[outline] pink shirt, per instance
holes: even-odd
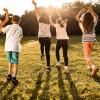
[[[66,26],[67,26],[65,22],[64,27],[62,27],[58,24],[54,24],[54,25],[56,29],[56,39],[69,39],[68,34],[67,36]]]

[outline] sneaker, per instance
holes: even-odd
[[[60,61],[56,62],[56,66],[60,66],[60,62],[58,62]]]
[[[12,82],[14,86],[18,85],[18,81],[15,76],[14,78],[13,76],[12,81]]]
[[[51,71],[51,70],[50,66],[47,66],[46,71]]]
[[[87,70],[92,71],[92,70],[91,66],[87,66]]]
[[[65,73],[69,73],[69,68],[66,66],[64,67]]]
[[[91,75],[92,77],[96,76],[96,75],[99,70],[99,68],[98,68],[94,65],[92,65],[92,70]]]
[[[7,82],[10,82],[12,80],[12,76],[9,74],[7,77]]]

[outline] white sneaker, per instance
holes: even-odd
[[[87,66],[87,70],[93,71],[92,70],[91,66]]]
[[[64,67],[65,73],[69,73],[69,68],[66,66]]]
[[[60,66],[60,62],[56,62],[56,66]]]

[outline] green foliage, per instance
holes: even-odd
[[[36,36],[38,33],[38,22],[36,17],[35,12],[31,11],[29,12],[25,12],[25,16],[24,14],[21,18],[20,26],[22,27],[24,35],[32,35]]]
[[[22,42],[22,51],[20,55],[20,63],[18,69],[18,73],[17,77],[19,81],[19,82],[18,86],[14,88],[11,83],[7,84],[6,82],[6,78],[8,69],[6,57],[4,51],[4,38],[0,38],[0,99],[7,100],[99,100],[100,98],[100,72],[99,72],[97,77],[94,78],[90,77],[90,73],[91,72],[87,71],[84,59],[82,45],[81,41],[81,37],[77,36],[72,36],[70,37],[68,55],[69,57],[69,61],[70,75],[65,74],[64,71],[64,66],[63,59],[62,50],[60,51],[61,61],[61,65],[60,67],[56,67],[55,48],[55,44],[56,42],[55,37],[52,37],[52,41],[51,50],[50,55],[51,53],[51,72],[49,72],[46,73],[45,67],[46,69],[46,61],[41,61],[40,56],[40,52],[39,43],[37,37],[24,37],[23,41]],[[100,53],[99,55],[100,49],[100,36],[97,36],[97,41],[94,47],[92,55],[92,58],[99,69],[100,63]]]

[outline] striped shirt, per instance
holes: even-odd
[[[82,37],[82,42],[95,42],[96,40],[95,27],[97,25],[97,21],[98,20],[94,19],[94,26],[92,30],[90,30],[92,31],[88,33],[86,32],[85,31],[83,27],[83,24],[81,23],[79,23],[79,25],[81,29],[83,34]]]

